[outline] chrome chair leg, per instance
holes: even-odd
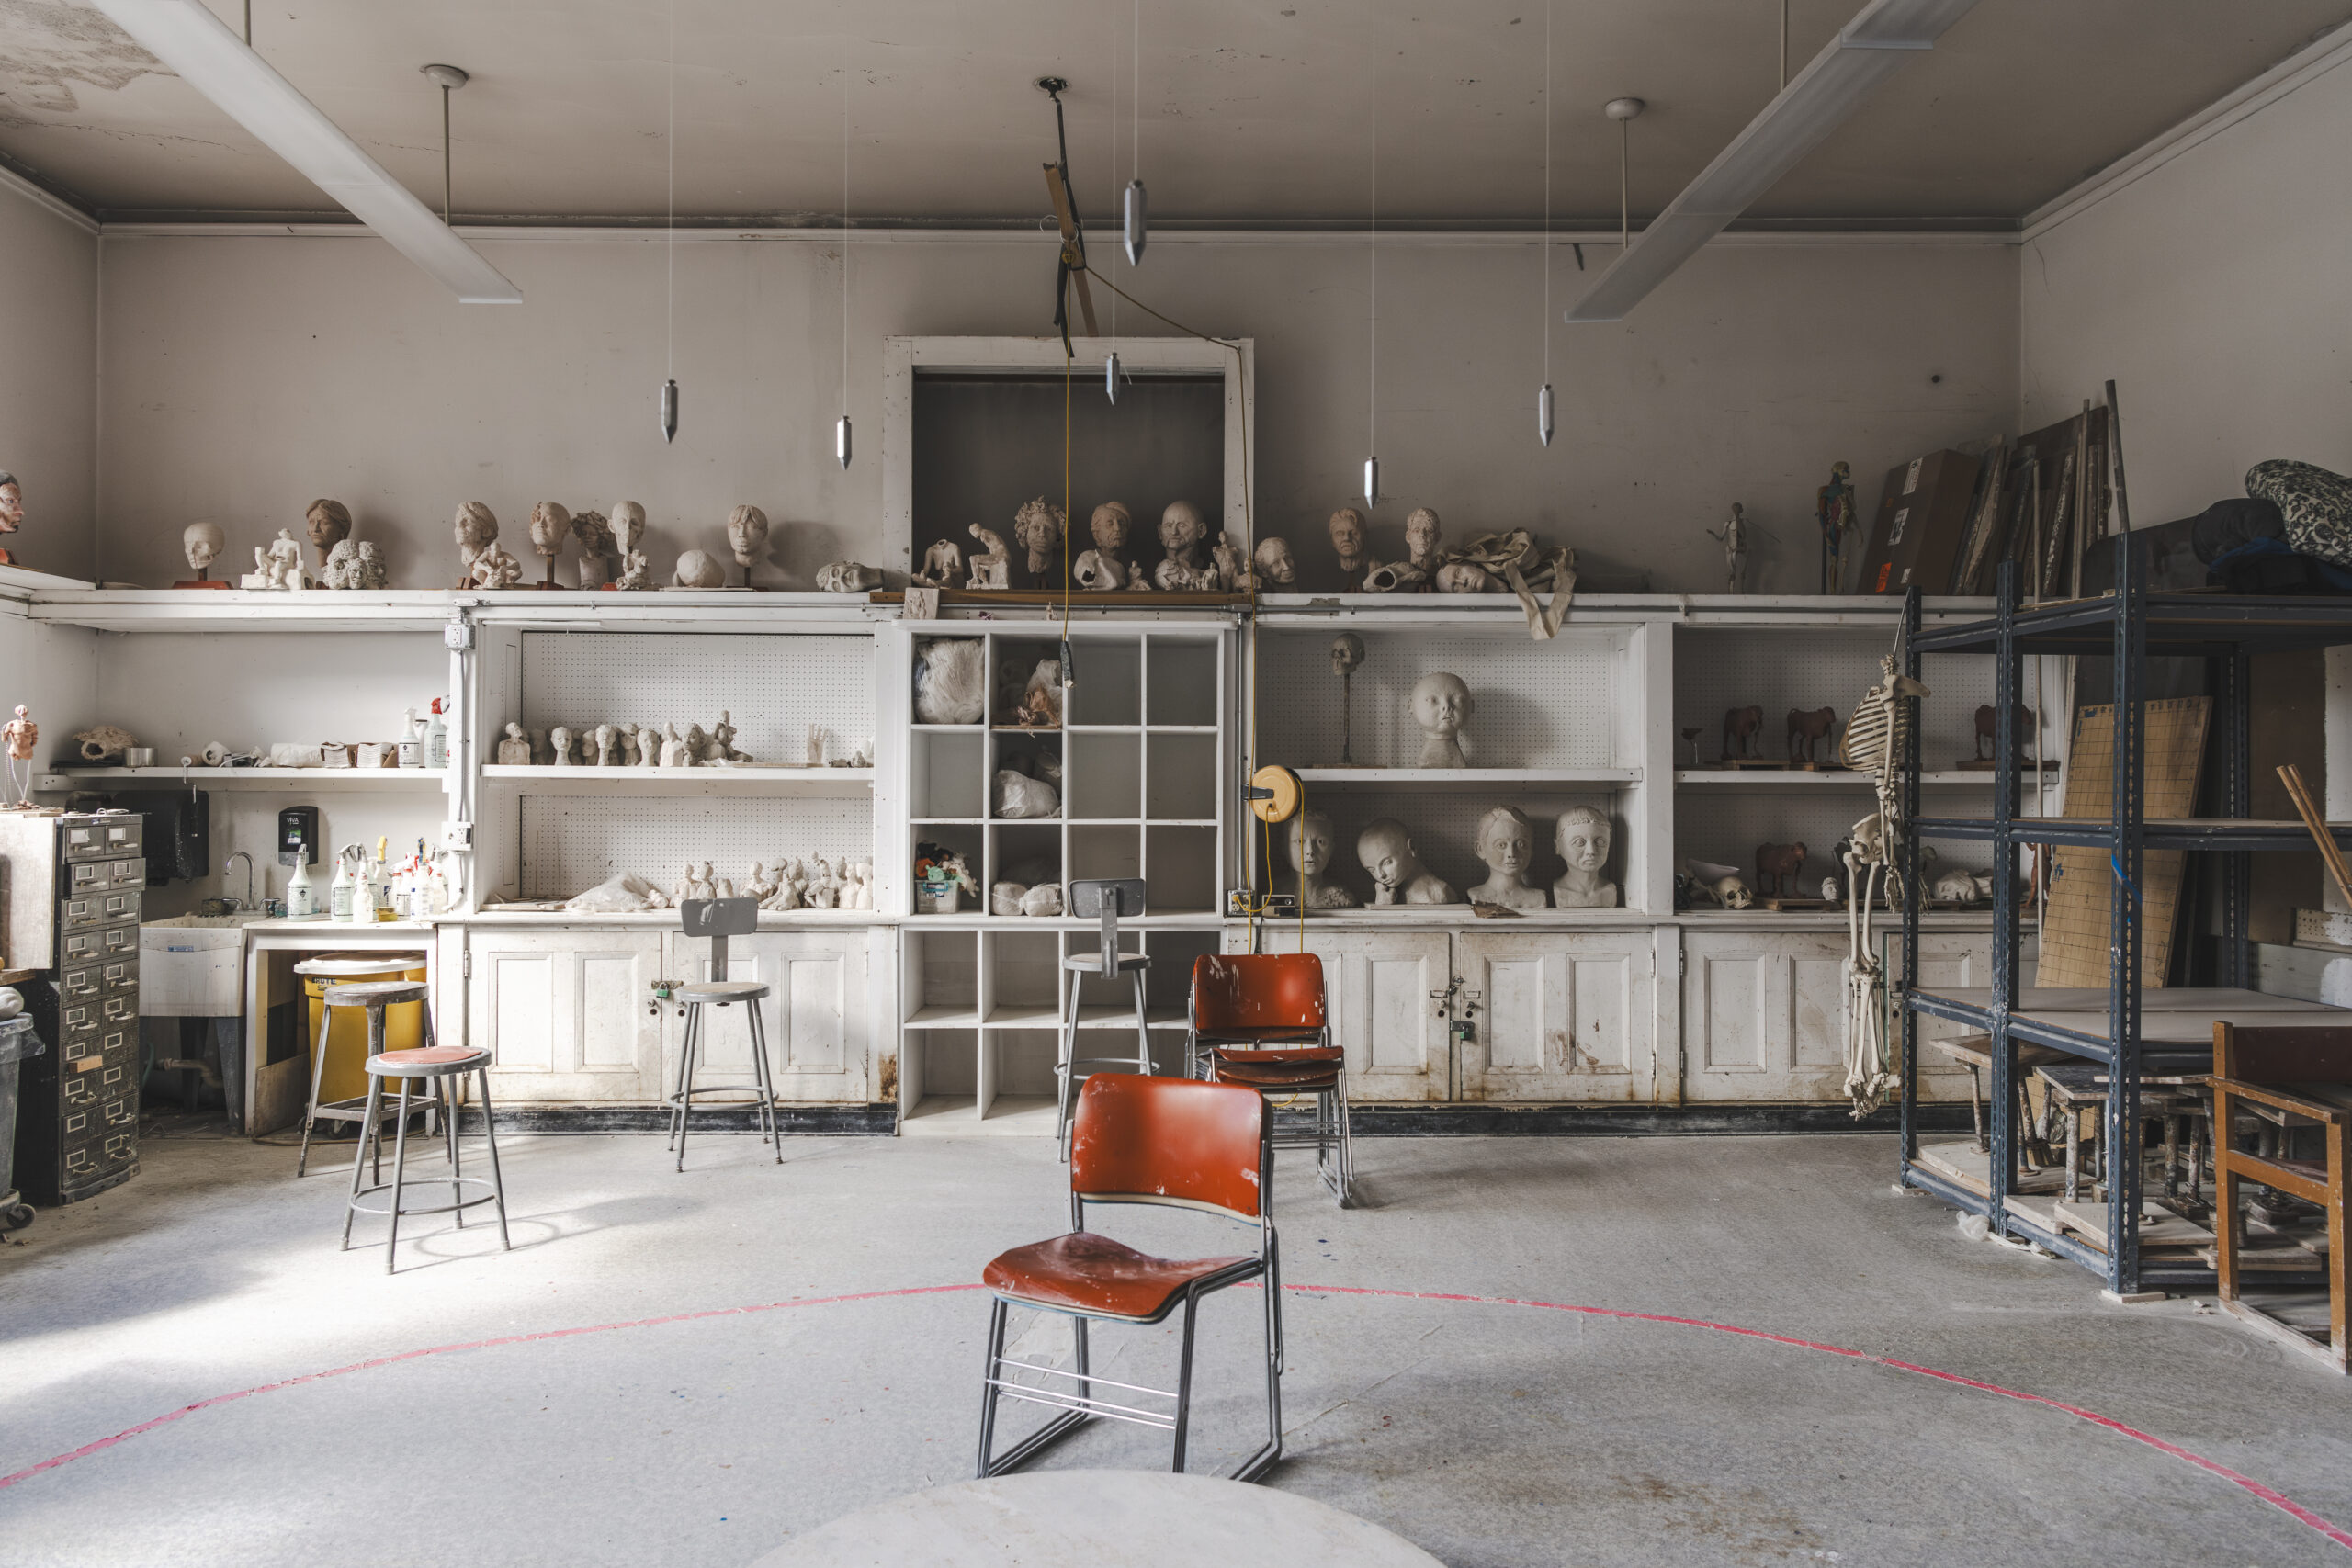
[[[763,1141],[774,1145],[775,1163],[782,1164],[780,1126],[775,1081],[775,1070],[769,1055],[760,1002],[756,999],[746,1003],[759,1100],[754,1119],[762,1129]]]
[[[1137,1071],[1146,1077],[1151,1076],[1155,1070],[1152,1058],[1146,1009],[1146,985],[1143,972],[1139,969],[1131,971],[1137,1037]]]
[[[503,1250],[511,1250],[501,1166],[497,1150],[486,1067],[478,1067],[475,1072],[481,1105],[488,1156],[492,1172],[492,1188],[497,1198],[496,1208]]]
[[[1192,1387],[1198,1295],[1189,1290],[1186,1294],[1174,1416],[1171,1471],[1180,1474],[1184,1473],[1189,1427],[1189,1404]]]
[[[1067,974],[1068,992],[1063,1007],[1057,1048],[1057,1120],[1056,1132],[1058,1158],[1065,1164],[1069,1160],[1072,1106],[1076,1084],[1076,1043],[1082,973],[1073,972]]]
[[[404,1177],[405,1141],[408,1122],[410,1088],[408,1079],[402,1078],[400,1085],[395,1137],[395,1164],[389,1213],[390,1233],[388,1238],[385,1270],[388,1275],[394,1272],[398,1230],[401,1206]]]
[[[355,1144],[355,1160],[352,1174],[352,1182],[339,1250],[347,1250],[356,1209],[352,1205],[359,1194],[368,1162],[371,1130],[378,1125],[381,1107],[382,1079],[369,1074],[366,1109],[366,1123]],[[378,1179],[380,1183],[380,1164],[379,1159]]]

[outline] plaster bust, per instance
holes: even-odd
[[[516,721],[511,721],[505,726],[504,736],[496,748],[496,762],[502,766],[528,766],[533,762],[530,743],[521,724]]]
[[[1391,907],[1399,904],[1452,904],[1463,901],[1459,891],[1429,871],[1417,853],[1405,825],[1394,818],[1384,818],[1368,824],[1359,836],[1356,855],[1375,884],[1374,907]]]
[[[25,515],[20,482],[11,472],[0,471],[0,536],[13,534],[21,528]],[[14,558],[6,549],[0,547],[0,564],[13,564]]]
[[[585,589],[602,588],[610,581],[616,552],[615,536],[608,518],[603,513],[591,510],[584,510],[571,514],[571,531],[579,543],[580,558],[578,569],[581,588]]]
[[[707,552],[697,549],[690,549],[682,553],[673,570],[672,587],[699,589],[716,589],[724,586],[726,572],[720,563]]]
[[[475,585],[475,561],[498,537],[499,525],[494,513],[485,503],[469,500],[459,506],[454,519],[455,540],[459,551],[465,574],[455,586],[460,590]]]
[[[644,506],[633,501],[616,502],[607,519],[613,540],[610,556],[613,574],[609,586],[616,590],[641,590],[649,587],[650,572],[647,558],[639,547],[647,525]]]
[[[1266,538],[1258,544],[1253,555],[1256,572],[1261,586],[1289,587],[1295,582],[1295,565],[1288,541],[1278,536]]]
[[[528,525],[528,530],[534,551],[546,561],[541,586],[553,587],[555,561],[561,554],[570,531],[570,511],[560,502],[543,502],[534,504]]]
[[[743,587],[750,587],[752,569],[763,556],[770,530],[769,521],[760,507],[746,503],[732,507],[726,522],[726,529],[734,560],[743,570]]]
[[[1545,908],[1547,901],[1544,891],[1530,885],[1526,877],[1532,862],[1534,837],[1532,822],[1514,807],[1498,806],[1483,815],[1477,827],[1476,855],[1490,870],[1487,881],[1468,890],[1470,901],[1512,908]]]
[[[1348,577],[1351,588],[1365,568],[1369,522],[1362,510],[1347,506],[1331,513],[1328,522],[1328,531],[1340,568]]]
[[[1422,769],[1465,768],[1468,764],[1460,741],[1461,728],[1475,711],[1475,703],[1462,679],[1453,673],[1440,671],[1428,674],[1416,682],[1408,698],[1408,712],[1424,735],[1423,747],[1414,766]]]
[[[1330,879],[1329,873],[1336,844],[1336,831],[1329,816],[1318,811],[1306,811],[1295,818],[1285,840],[1292,866],[1304,883],[1303,895],[1306,907],[1311,909],[1348,908],[1360,907],[1360,900],[1343,886]]]
[[[1207,536],[1207,524],[1196,507],[1188,502],[1180,500],[1170,503],[1164,510],[1159,526],[1159,537],[1167,556],[1152,574],[1157,586],[1163,590],[1181,591],[1217,587],[1212,572],[1202,560],[1201,548]]]
[[[1438,515],[1431,508],[1416,508],[1407,518],[1405,532],[1411,566],[1424,574],[1434,573],[1441,563],[1442,525]]]
[[[332,554],[334,547],[350,536],[353,525],[349,510],[339,501],[322,498],[313,501],[305,511],[305,525],[309,539],[316,549],[322,566]]]
[[[1468,562],[1451,562],[1438,568],[1434,575],[1434,583],[1438,592],[1445,593],[1477,593],[1501,592],[1502,586],[1480,566]]]
[[[209,580],[209,568],[225,550],[225,535],[220,525],[208,520],[189,524],[183,531],[183,552],[198,581]]]
[[[1113,500],[1097,506],[1091,515],[1089,526],[1094,547],[1080,554],[1072,566],[1072,578],[1079,587],[1091,591],[1148,590],[1151,585],[1148,572],[1130,567],[1125,558],[1133,526],[1132,515],[1125,504]]]
[[[1033,579],[1043,576],[1048,570],[1057,546],[1063,540],[1067,522],[1059,507],[1051,504],[1041,495],[1020,508],[1013,520],[1014,539],[1027,550],[1027,569]]]
[[[1555,849],[1566,864],[1565,874],[1552,886],[1552,905],[1562,908],[1617,907],[1621,900],[1619,885],[1606,880],[1603,874],[1612,843],[1613,829],[1607,816],[1596,807],[1577,805],[1562,813],[1555,826]]]

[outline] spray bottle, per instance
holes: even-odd
[[[329,899],[330,919],[347,922],[354,919],[354,909],[360,883],[356,872],[356,856],[360,853],[356,845],[345,845],[338,852],[335,874],[330,887]]]
[[[396,765],[401,769],[415,769],[424,767],[424,734],[413,708],[404,709],[404,728],[396,748]]]
[[[311,874],[308,846],[297,850],[294,867],[287,886],[286,906],[288,917],[294,919],[303,919],[316,916],[319,912],[317,891]]]
[[[431,704],[431,719],[425,732],[424,748],[424,767],[435,770],[446,770],[449,761],[447,723],[445,716],[448,698],[436,698]]]
[[[379,836],[373,861],[367,872],[368,913],[363,917],[355,912],[355,919],[387,921],[394,918],[390,871],[387,863],[388,836]]]

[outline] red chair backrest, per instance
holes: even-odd
[[[1072,1134],[1070,1164],[1072,1191],[1090,1200],[1116,1199],[1207,1207],[1253,1221],[1261,1213],[1262,1167],[1272,1110],[1255,1089],[1125,1073],[1090,1074],[1079,1099]]]
[[[1309,953],[1251,955],[1203,955],[1196,960],[1192,978],[1191,1012],[1193,1028],[1203,1032],[1317,1030],[1325,1027],[1328,1014],[1320,958]]]

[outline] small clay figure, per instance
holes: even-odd
[[[1033,581],[1045,578],[1066,532],[1066,519],[1059,506],[1052,505],[1041,495],[1020,508],[1013,521],[1013,536],[1027,551],[1027,570]]]
[[[1758,889],[1767,896],[1782,896],[1798,883],[1807,853],[1807,847],[1802,841],[1787,844],[1765,844],[1758,847],[1756,853]]]
[[[1166,557],[1153,571],[1154,585],[1164,591],[1187,591],[1214,586],[1213,570],[1203,561],[1201,552],[1207,535],[1207,525],[1197,508],[1188,501],[1178,500],[1164,509],[1158,533]]]
[[[763,862],[753,861],[741,889],[742,896],[750,897],[763,907],[775,893],[778,884],[775,874],[769,872]]]
[[[209,567],[225,550],[225,535],[220,525],[209,521],[198,521],[187,525],[183,532],[184,553],[191,570],[196,575],[193,582],[200,584],[217,582],[209,574]]]
[[[479,502],[468,502],[461,504],[455,515],[455,537],[461,558],[461,578],[454,586],[460,591],[481,584],[476,573],[477,559],[498,537],[498,524],[495,515],[486,504]]]
[[[254,550],[255,570],[240,580],[240,588],[254,591],[289,592],[302,590],[307,585],[302,572],[300,548],[288,530],[279,529],[277,539],[266,547],[256,547]]]
[[[1468,764],[1460,739],[1462,728],[1475,711],[1475,704],[1464,682],[1456,675],[1441,671],[1425,675],[1415,684],[1408,700],[1408,712],[1424,734],[1423,745],[1414,767],[1424,769],[1465,768]]]
[[[1618,884],[1605,880],[1603,874],[1611,848],[1613,830],[1608,815],[1590,806],[1574,806],[1562,814],[1555,826],[1555,850],[1566,865],[1565,873],[1552,886],[1552,902],[1555,908],[1617,908],[1622,898]]]
[[[568,727],[557,726],[549,733],[549,742],[552,753],[551,765],[560,767],[572,765],[572,735]]]
[[[733,558],[743,572],[742,588],[752,588],[752,570],[763,558],[770,530],[769,521],[761,507],[746,503],[732,507],[727,520],[726,528]]]
[[[1835,759],[1834,731],[1837,716],[1834,707],[1825,706],[1816,710],[1789,710],[1786,716],[1787,739],[1790,761],[1800,766],[1812,765],[1817,761],[1815,752],[1817,743],[1829,742],[1830,761]]]
[[[472,586],[487,590],[503,590],[514,588],[520,582],[523,568],[518,558],[493,541],[472,558]]]
[[[28,705],[20,704],[14,708],[14,716],[4,726],[0,726],[0,744],[4,744],[7,760],[6,790],[0,793],[0,803],[16,807],[29,807],[33,805],[30,796],[33,770],[32,763],[39,739],[39,725],[29,717]],[[6,802],[8,793],[17,796],[13,803]]]
[[[911,581],[920,586],[948,588],[957,586],[956,580],[963,574],[963,552],[952,540],[942,539],[926,548],[920,570],[912,574]]]
[[[1754,758],[1756,750],[1756,739],[1761,728],[1762,710],[1759,705],[1727,710],[1724,716],[1722,758],[1724,761]]]
[[[1820,591],[1826,595],[1843,592],[1846,541],[1858,525],[1853,489],[1850,483],[1850,465],[1843,460],[1833,463],[1830,481],[1816,491],[1816,520],[1822,537],[1822,570]]]
[[[1749,547],[1748,536],[1751,526],[1745,518],[1744,505],[1734,502],[1723,530],[1706,530],[1708,536],[1719,540],[1724,546],[1726,570],[1726,593],[1745,593],[1746,569]]]
[[[836,561],[820,567],[816,580],[818,588],[822,592],[841,593],[865,592],[881,586],[884,580],[880,570],[854,561]]]
[[[496,762],[502,766],[527,766],[532,764],[531,746],[522,724],[511,721],[505,726],[504,736],[496,748]]]
[[[648,558],[638,547],[643,536],[647,522],[644,507],[637,502],[624,500],[614,504],[609,520],[614,576],[608,585],[616,591],[642,591],[649,586],[650,575]]]
[[[1072,568],[1072,579],[1082,590],[1101,592],[1150,589],[1149,574],[1137,566],[1131,567],[1125,558],[1133,526],[1132,513],[1123,502],[1113,501],[1097,505],[1091,515],[1089,527],[1094,548],[1081,553]]]
[[[709,762],[748,762],[753,760],[747,754],[734,748],[733,741],[738,731],[731,722],[731,711],[723,710],[719,721],[714,728],[703,754],[703,761]]]
[[[672,587],[692,589],[717,589],[724,586],[726,575],[724,567],[710,553],[698,549],[688,549],[681,554],[673,570]]]
[[[698,723],[689,723],[681,742],[684,754],[682,765],[690,766],[703,765],[707,761],[711,739]]]
[[[676,725],[673,721],[667,727],[659,750],[659,766],[666,769],[688,767],[694,765],[694,758],[687,746],[685,739],[679,734]]]
[[[1009,589],[1009,562],[1007,547],[1001,535],[978,524],[972,524],[967,530],[983,547],[968,558],[969,579],[966,586],[974,592]]]
[[[658,729],[650,726],[641,726],[635,728],[634,744],[636,751],[636,765],[646,768],[653,768],[660,765],[662,737]]]
[[[1546,907],[1544,890],[1529,885],[1528,874],[1532,863],[1535,840],[1532,826],[1525,815],[1511,806],[1496,806],[1480,818],[1476,834],[1476,855],[1490,869],[1487,881],[1467,890],[1470,902],[1520,908]]]
[[[1374,906],[1455,904],[1463,900],[1459,891],[1428,870],[1417,852],[1404,823],[1389,817],[1368,823],[1358,837],[1357,856],[1375,885]]]
[[[1253,556],[1256,575],[1261,591],[1269,587],[1286,588],[1295,584],[1296,572],[1295,563],[1288,541],[1280,537],[1270,537],[1259,542]]]
[[[0,469],[0,536],[11,535],[20,530],[25,518],[25,513],[20,481],[11,473]],[[6,548],[0,547],[0,565],[16,565],[16,559]]]
[[[571,514],[570,529],[580,548],[579,584],[582,590],[603,589],[610,584],[617,554],[614,532],[605,514],[586,509]]]
[[[1241,552],[1230,543],[1227,533],[1219,531],[1210,547],[1210,569],[1216,580],[1216,586],[1227,592],[1248,592],[1252,586]]]
[[[611,723],[601,723],[591,732],[595,749],[595,766],[602,768],[613,767],[620,764],[619,730]]]
[[[1351,592],[1358,586],[1367,565],[1368,520],[1361,510],[1351,506],[1334,512],[1328,520],[1328,532],[1345,580],[1344,588]]]
[[[700,863],[687,862],[682,880],[672,891],[675,903],[682,905],[690,900],[708,899],[714,896],[711,863],[706,861]]]
[[[1336,843],[1336,830],[1329,815],[1310,809],[1295,818],[1290,830],[1283,835],[1292,866],[1304,883],[1304,902],[1309,909],[1351,908],[1360,907],[1360,899],[1342,885],[1329,878]],[[1279,882],[1274,890],[1283,890]]]
[[[381,590],[386,586],[388,575],[373,541],[353,541],[346,538],[334,545],[322,571],[320,587],[333,590]]]
[[[352,531],[353,522],[347,507],[339,501],[322,498],[313,501],[305,511],[305,525],[308,536],[317,551],[322,572],[335,547],[347,539]]]

